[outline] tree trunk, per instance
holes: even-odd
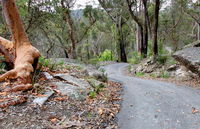
[[[70,50],[68,53],[69,57],[73,59],[76,59],[77,58],[76,49],[77,40],[76,37],[74,30],[74,23],[72,18],[71,17],[70,13],[70,9],[65,7],[64,2],[64,0],[61,0],[61,4],[64,11],[64,15],[63,17],[64,19],[67,23],[69,28],[68,29],[68,35],[71,41],[71,45]]]
[[[200,24],[198,24],[198,33],[197,40],[200,40]]]
[[[154,20],[153,35],[153,54],[155,58],[158,54],[158,41],[157,37],[158,27],[159,14],[160,0],[155,0],[155,10],[154,14],[155,12],[154,16]]]
[[[2,81],[6,79],[7,78],[17,78],[21,80],[19,81],[25,84],[28,83],[31,83],[31,75],[30,77],[31,72],[34,72],[34,68],[36,68],[38,60],[39,56],[40,58],[40,54],[39,52],[36,48],[32,46],[26,34],[16,6],[14,0],[2,0],[3,13],[5,17],[6,21],[6,22],[12,33],[12,38],[14,43],[15,55],[14,69],[9,71],[6,73],[0,76],[0,81]]]
[[[14,55],[13,42],[12,42],[1,37],[0,38],[0,53],[4,55],[6,66],[7,64],[7,68],[8,70],[13,69],[14,65]]]
[[[117,26],[118,38],[119,47],[118,58],[120,62],[127,62],[127,58],[126,54],[125,47],[124,39],[122,29],[122,19],[120,16],[119,19]]]
[[[147,4],[147,0],[142,0],[144,8],[144,36],[143,47],[143,51],[142,49],[143,53],[142,51],[144,57],[146,58],[147,57],[148,45],[148,15]]]

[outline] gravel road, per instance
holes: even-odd
[[[129,77],[129,76],[123,74],[123,69],[129,65],[121,62],[117,64],[113,64],[109,65],[103,67],[106,71],[110,80],[114,80],[122,83],[124,89],[122,97],[123,97],[122,105],[120,113],[118,115],[118,119],[119,129],[200,129],[200,113],[197,111],[200,110],[200,91],[188,87],[182,86],[177,86],[173,84],[157,81],[140,79],[140,78]]]

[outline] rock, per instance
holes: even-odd
[[[35,99],[33,101],[34,104],[37,104],[41,106],[48,100],[48,98],[54,94],[54,91],[46,91],[48,92],[44,93],[44,96],[40,97],[38,97]]]
[[[81,88],[90,88],[90,84],[87,82],[85,80],[74,77],[68,74],[57,74],[53,76],[56,78],[60,78],[68,82],[69,84],[77,86]]]
[[[99,81],[92,78],[90,79],[88,79],[88,81],[90,84],[91,85],[93,86],[91,87],[98,87],[104,85],[103,83]]]
[[[188,45],[184,46],[184,48],[195,47],[200,47],[200,40],[196,41]]]
[[[66,95],[73,99],[77,100],[81,100],[85,99],[87,95],[89,92],[89,90],[87,89],[81,88],[77,86],[72,85],[62,82],[54,82],[53,84],[57,86],[58,90],[60,91],[62,95]]]
[[[43,72],[43,73],[46,78],[46,79],[50,80],[53,79],[53,75],[52,77],[48,72]]]
[[[143,66],[141,64],[140,66],[136,68],[135,73],[138,73],[143,71]]]
[[[179,66],[175,64],[173,65],[172,65],[169,67],[167,69],[168,72],[175,71],[179,68]]]
[[[178,51],[172,55],[174,56],[173,57],[179,62],[187,68],[194,73],[198,74],[200,77],[200,47],[192,47],[190,48],[186,48],[182,50]]]
[[[98,70],[93,66],[90,65],[86,67],[83,71],[83,73],[84,73],[89,76],[94,77],[96,79],[104,82],[108,80],[107,79],[106,75],[102,72]]]

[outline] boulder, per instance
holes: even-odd
[[[184,46],[184,48],[195,47],[200,47],[200,40],[196,41],[188,45]]]
[[[58,90],[60,91],[62,95],[66,95],[70,97],[71,99],[78,100],[84,100],[89,92],[89,90],[82,88],[80,88],[80,87],[65,83],[66,82],[55,82],[52,84],[56,85]]]
[[[46,79],[50,80],[53,79],[53,75],[52,77],[48,72],[43,72],[43,76],[44,75]]]
[[[186,48],[182,50],[178,51],[173,54],[173,57],[179,62],[187,68],[194,73],[198,74],[200,77],[200,47],[189,47],[191,48]]]
[[[44,93],[43,96],[35,98],[33,101],[33,104],[36,104],[42,106],[48,99],[50,97],[54,94],[54,91],[48,91]]]
[[[98,80],[101,81],[105,82],[106,80],[107,82],[107,79],[106,75],[102,72],[98,70],[93,66],[92,65],[88,65],[82,72],[88,76],[93,77]]]
[[[61,78],[63,80],[68,82],[69,84],[80,87],[81,88],[90,88],[90,84],[86,81],[85,80],[74,77],[68,74],[55,74],[54,77],[57,78]]]

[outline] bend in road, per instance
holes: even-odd
[[[200,129],[200,114],[198,113],[192,114],[192,108],[200,109],[200,94],[199,90],[197,90],[187,87],[177,86],[173,84],[158,81],[150,80],[146,80],[138,78],[130,77],[123,74],[123,69],[129,64],[121,63],[117,63],[119,64],[114,64],[102,67],[105,69],[109,79],[121,82],[124,88],[122,105],[120,113],[118,115],[118,123],[120,129]]]

